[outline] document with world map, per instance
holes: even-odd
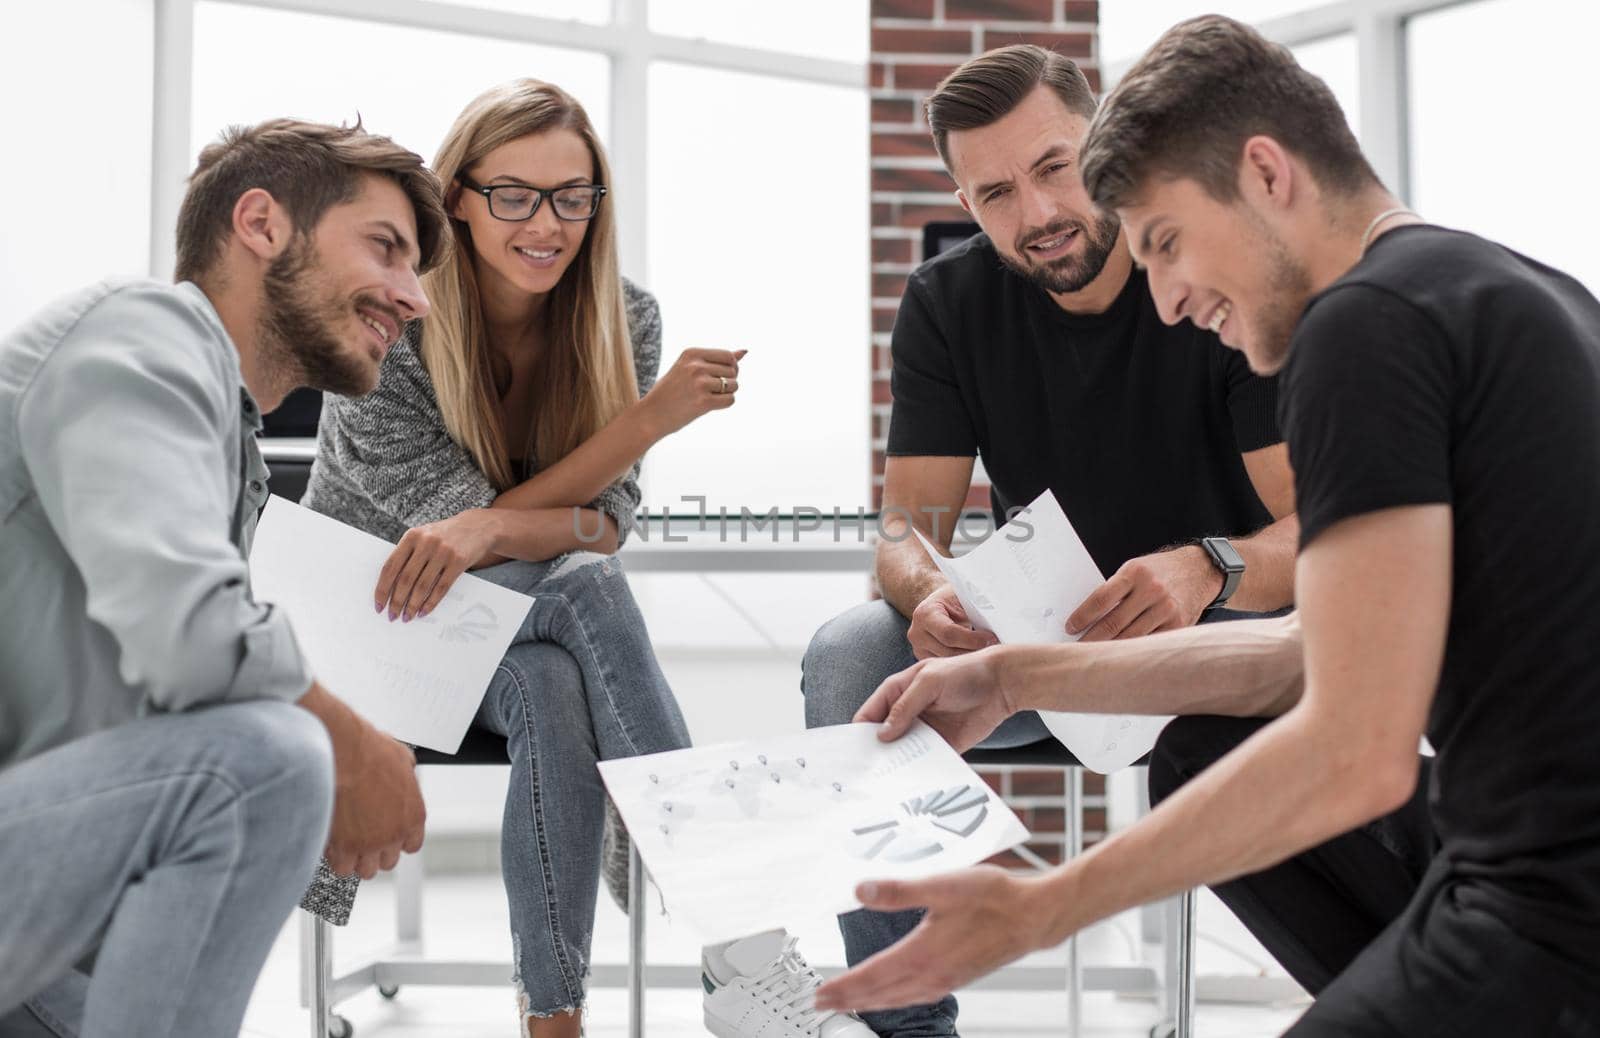
[[[858,908],[853,889],[861,880],[918,878],[968,866],[1025,841],[1030,834],[1013,813],[933,729],[920,722],[896,742],[881,743],[874,724],[838,725],[783,736],[600,762],[601,775],[670,914],[690,926],[704,942],[717,942]]]

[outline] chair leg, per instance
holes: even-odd
[[[1175,1027],[1174,1038],[1193,1038],[1196,970],[1195,965],[1195,943],[1197,896],[1195,890],[1188,890],[1180,898],[1178,932],[1176,936],[1177,948],[1176,964],[1177,970],[1177,1005],[1175,1009]]]
[[[332,964],[332,932],[327,920],[312,914],[312,963],[311,1032],[312,1038],[328,1038],[330,1025],[330,1003]]]
[[[394,870],[396,889],[396,935],[399,942],[415,942],[420,940],[422,927],[421,921],[424,878],[424,869],[420,853],[402,854]]]
[[[1066,819],[1067,860],[1077,858],[1083,851],[1082,811],[1083,805],[1083,774],[1081,766],[1068,767],[1065,778],[1067,790]],[[1078,936],[1075,932],[1067,941],[1068,997],[1068,1035],[1076,1038],[1081,1033],[1082,1017],[1082,969]]]
[[[636,844],[631,844],[629,864],[628,897],[628,919],[629,941],[628,964],[628,1033],[631,1038],[642,1038],[644,1021],[645,921],[646,917],[645,896],[645,870]]]

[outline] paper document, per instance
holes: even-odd
[[[993,632],[1003,643],[1046,644],[1078,640],[1064,630],[1067,618],[1105,579],[1051,492],[1047,489],[1015,518],[966,555],[947,559],[913,526],[919,541],[954,589],[974,627]],[[1114,715],[1039,711],[1045,725],[1088,769],[1105,774],[1131,764],[1149,751],[1171,716]]]
[[[853,887],[862,880],[919,878],[972,865],[1026,840],[1030,834],[1011,811],[933,729],[918,721],[909,733],[892,743],[879,742],[874,724],[838,725],[784,736],[600,762],[598,769],[671,915],[682,918],[705,943],[714,943],[860,907]]]
[[[430,615],[402,623],[374,610],[374,594],[380,569],[395,547],[388,542],[274,495],[268,502],[258,526],[250,558],[252,588],[257,601],[275,603],[285,611],[318,682],[381,730],[404,742],[450,753],[456,752],[501,659],[531,607],[533,598],[464,573]]]

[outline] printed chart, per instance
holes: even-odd
[[[854,887],[861,880],[920,877],[969,866],[1029,838],[1014,814],[931,728],[920,724],[893,744],[878,741],[876,724],[840,725],[771,739],[684,750],[600,763],[601,774],[668,908],[709,942],[735,938],[816,916],[855,909]]]

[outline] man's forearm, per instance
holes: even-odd
[[[1240,584],[1227,604],[1227,608],[1253,612],[1266,612],[1280,609],[1293,604],[1295,557],[1299,532],[1298,517],[1292,512],[1249,537],[1230,541],[1247,565]]]
[[[901,615],[909,618],[926,597],[945,585],[946,580],[902,519],[896,530],[885,521],[884,538],[879,541],[876,550],[875,573],[880,593]],[[889,537],[904,537],[896,543]]]
[[[1203,773],[1141,821],[1058,869],[1046,881],[1044,910],[1056,913],[1051,936],[1058,941],[1095,921],[1198,886],[1216,884],[1266,868],[1396,808],[1410,791],[1372,764],[1354,725],[1341,725],[1325,713],[1313,719],[1304,707],[1275,721]]]
[[[316,717],[327,730],[333,750],[336,785],[342,789],[347,785],[352,774],[359,769],[364,721],[341,700],[331,694],[315,681],[307,691],[295,703]]]
[[[1006,645],[986,650],[999,656],[1000,684],[1017,710],[1040,709],[1098,713],[1171,714],[1217,714],[1233,716],[1276,716],[1287,712],[1299,699],[1303,689],[1304,667],[1298,613],[1286,617],[1194,626],[1122,641],[1044,645]]]

